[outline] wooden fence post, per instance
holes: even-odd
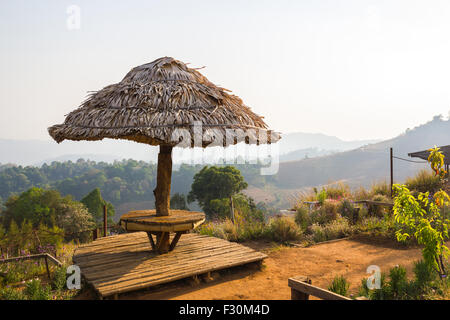
[[[44,258],[45,260],[45,262],[47,274],[49,279],[50,279],[50,273],[48,263],[48,257],[46,254]]]
[[[93,240],[96,240],[98,237],[98,228],[95,228],[93,231]]]
[[[103,214],[104,212],[103,219],[103,236],[106,237],[107,235],[107,207],[105,204],[103,207]]]
[[[291,300],[309,300],[309,295],[303,292],[297,290],[293,288],[291,288]],[[295,279],[309,284],[312,284],[311,279],[307,278],[309,277],[304,276],[300,276]]]
[[[352,224],[354,225],[358,222],[359,218],[359,213],[360,209],[359,207],[355,207],[354,209],[353,207],[352,218]]]

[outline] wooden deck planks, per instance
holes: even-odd
[[[136,232],[127,234],[101,238],[89,244],[79,247],[75,252],[73,260],[80,268],[85,278],[102,297],[132,291],[165,283],[205,273],[263,260],[266,255],[239,244],[212,237],[195,234],[186,234],[181,237],[175,250],[166,254],[158,255],[152,251],[146,232]]]

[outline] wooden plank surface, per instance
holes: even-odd
[[[195,234],[186,234],[182,236],[174,250],[166,254],[159,255],[152,251],[146,232],[138,232],[101,238],[89,244],[81,246],[76,250],[72,260],[79,266],[84,277],[93,287],[103,297],[136,290],[161,284],[205,273],[259,261],[267,257],[266,255],[239,244],[212,237]]]

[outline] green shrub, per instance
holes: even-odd
[[[8,287],[7,287],[0,289],[0,300],[25,300],[26,298],[25,296],[20,290]]]
[[[328,290],[341,295],[344,296],[346,296],[350,285],[348,281],[342,276],[336,276],[333,280],[331,284],[328,288]]]
[[[6,273],[4,279],[5,283],[7,284],[11,284],[16,283],[23,280],[24,275],[15,268],[10,268]]]
[[[349,186],[342,183],[336,183],[338,184],[327,185],[325,189],[327,197],[330,199],[341,200],[339,199],[343,198],[347,197],[351,195],[350,187]]]
[[[312,240],[317,243],[326,241],[327,239],[327,237],[323,226],[316,223],[313,223],[308,229],[308,233],[312,235]]]
[[[442,181],[441,181],[439,176],[437,176],[432,172],[428,170],[423,169],[416,174],[416,176],[412,177],[406,179],[405,183],[408,189],[416,193],[423,192],[429,192],[432,194],[438,190],[443,187]]]
[[[338,202],[336,202],[326,201],[321,207],[320,209],[323,213],[326,218],[326,222],[329,222],[334,220],[338,218]]]
[[[368,211],[369,215],[377,216],[378,217],[382,217],[389,212],[387,208],[388,207],[377,205],[369,204],[368,207]],[[371,200],[374,201],[387,203],[391,202],[390,197],[384,196],[386,195],[377,194],[373,196]]]
[[[428,286],[429,286],[432,281],[436,280],[436,274],[432,267],[424,261],[422,260],[421,260],[414,263],[414,269],[413,269],[415,276],[415,281],[418,287],[422,289],[427,287]]]
[[[329,240],[330,240],[342,238],[348,236],[352,233],[353,230],[349,223],[347,219],[343,218],[339,218],[339,219],[334,220],[324,226],[324,230],[328,241]]]
[[[389,288],[386,284],[386,274],[382,272],[380,276],[380,287],[379,289],[366,289],[368,290],[368,298],[372,300],[377,300],[390,299],[390,294],[387,289]],[[366,283],[366,288],[367,288],[367,284]]]
[[[389,274],[390,280],[388,283],[389,289],[391,296],[395,299],[399,299],[404,298],[406,293],[408,284],[408,280],[406,274],[406,270],[404,267],[400,266],[396,266],[396,267],[390,269],[390,273]]]
[[[66,277],[66,267],[62,266],[58,268],[54,271],[54,272],[52,280],[52,288],[55,290],[60,291],[64,289],[66,285],[67,278]]]
[[[253,240],[262,238],[266,237],[266,227],[264,223],[259,221],[247,220],[243,218],[237,211],[236,213],[235,218],[235,223],[227,218],[221,221],[217,222],[208,222],[203,224],[195,230],[200,234],[221,238],[229,241],[240,242],[248,240]]]
[[[24,290],[24,293],[28,300],[50,300],[51,296],[51,292],[49,287],[47,286],[42,285],[40,280],[38,279],[34,279],[26,283],[26,286]]]
[[[320,242],[342,238],[348,236],[353,233],[353,229],[349,223],[346,219],[342,217],[338,219],[330,222],[324,225],[320,225],[316,223],[312,224],[307,230],[307,233],[311,235],[313,241],[317,243]]]
[[[368,278],[362,278],[360,286],[358,290],[358,295],[360,296],[369,297],[370,290],[367,285],[367,282]]]
[[[354,207],[351,201],[347,200],[348,199],[344,199],[340,201],[337,209],[338,213],[343,217],[349,220],[349,221],[353,221],[353,217]]]
[[[353,192],[353,199],[358,201],[359,200],[366,200],[370,198],[370,194],[368,190],[361,186]]]
[[[299,206],[296,211],[295,216],[295,221],[302,229],[306,229],[309,225],[310,224],[310,220],[309,209],[304,206]]]
[[[293,219],[286,217],[282,217],[278,218],[274,218],[270,220],[268,228],[268,233],[269,237],[276,241],[282,242],[293,241],[297,240],[301,237],[302,232],[298,225],[297,225]]]
[[[391,195],[390,184],[385,181],[381,182],[373,183],[369,191],[369,198],[364,199],[362,200],[367,200],[372,198],[376,195],[382,195],[388,197]]]
[[[324,203],[327,198],[327,193],[325,189],[322,189],[317,195],[317,200],[321,206],[322,205],[324,204]]]
[[[209,209],[212,215],[222,218],[230,217],[231,215],[230,205],[230,201],[227,197],[222,199],[214,199],[209,202]]]
[[[338,203],[333,201],[325,201],[319,208],[312,211],[310,215],[310,223],[326,224],[338,218]]]
[[[239,240],[239,236],[238,229],[237,225],[232,222],[231,220],[227,219],[226,219],[222,226],[222,229],[226,240],[236,242]]]
[[[368,232],[370,235],[383,238],[390,239],[396,239],[395,233],[396,231],[396,225],[395,221],[392,216],[386,215],[382,218],[376,217],[366,217],[362,218],[356,227],[358,231],[363,232]],[[410,239],[403,242],[403,244],[409,244],[412,240]]]
[[[195,231],[198,233],[202,235],[208,235],[206,236],[216,237],[224,239],[226,239],[225,235],[220,225],[216,223],[211,222],[207,222],[198,227]]]
[[[241,228],[239,237],[240,241],[253,240],[259,239],[266,236],[265,235],[266,231],[266,227],[264,223],[260,222],[253,222],[249,223],[245,223]]]
[[[366,279],[363,280],[359,289],[359,294],[368,297],[373,300],[395,300],[418,299],[422,299],[423,295],[430,289],[432,278],[428,277],[434,273],[427,265],[422,262],[417,262],[415,265],[415,273],[416,277],[412,282],[407,279],[406,269],[401,266],[396,266],[390,269],[389,274],[389,280],[383,272],[381,275],[381,288],[370,290],[367,286]]]

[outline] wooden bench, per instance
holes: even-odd
[[[166,253],[173,250],[178,242],[182,234],[186,233],[200,225],[205,221],[205,215],[203,212],[199,212],[180,210],[170,210],[170,215],[166,216],[156,216],[156,210],[138,210],[136,211],[131,211],[121,216],[120,224],[126,231],[131,232],[146,231],[152,248],[152,249],[159,253]],[[175,233],[175,236],[169,244],[170,233]],[[154,234],[156,237],[156,243],[153,237]]]

